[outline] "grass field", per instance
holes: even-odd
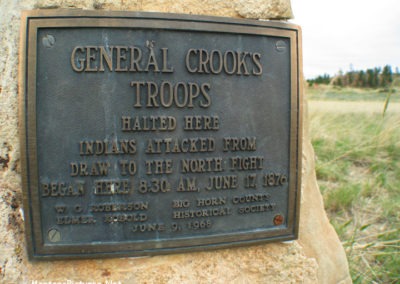
[[[314,100],[324,100],[347,101],[385,101],[389,93],[391,93],[391,101],[396,102],[400,102],[400,97],[398,93],[398,88],[394,89],[366,89],[344,88],[339,88],[326,85],[321,85],[313,87],[307,88],[307,94]]]
[[[309,100],[310,126],[312,141],[316,154],[316,169],[318,181],[328,215],[342,242],[347,254],[354,283],[400,283],[400,105],[399,92],[392,93],[388,109],[384,116],[382,114],[387,93],[368,90],[340,90],[329,87],[306,89]]]

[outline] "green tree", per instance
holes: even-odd
[[[388,87],[393,81],[393,76],[392,72],[391,67],[390,65],[385,65],[383,69],[380,78],[380,86],[383,87]]]
[[[349,73],[348,71],[346,75],[347,79],[347,85],[351,86],[355,86],[354,85],[355,76],[354,71],[350,71]]]
[[[357,87],[359,87],[363,88],[367,86],[367,80],[365,72],[362,70],[358,72],[357,85],[356,83]]]
[[[372,69],[367,69],[366,72],[366,82],[367,82],[366,86],[372,88],[374,87],[374,70]]]
[[[381,71],[381,68],[374,68],[373,79],[373,88],[378,88],[379,86],[380,81],[379,79],[379,75]]]

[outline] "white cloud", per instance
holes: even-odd
[[[333,1],[311,0],[292,0],[292,6],[295,18],[292,22],[301,25],[303,32],[303,52],[305,77],[313,77],[325,73],[333,75],[341,69],[347,71],[351,63],[356,70],[387,65],[400,66],[400,0],[383,0],[379,1],[363,0],[337,0]]]

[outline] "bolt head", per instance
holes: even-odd
[[[273,222],[275,226],[279,226],[279,225],[283,224],[284,220],[284,219],[283,215],[279,215],[281,214],[277,215],[276,215],[273,220]]]

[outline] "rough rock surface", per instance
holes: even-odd
[[[94,9],[116,9],[126,11],[145,11],[177,13],[196,14],[204,15],[225,16],[233,17],[238,16],[256,19],[288,19],[293,17],[289,0],[233,0],[229,1],[213,0],[194,1],[182,0],[138,0],[134,1],[114,0],[91,0],[87,1],[65,0],[39,0],[33,1],[35,8],[49,9],[50,8],[71,8]]]
[[[249,0],[245,1],[235,1],[236,3],[235,8],[239,15],[246,18],[259,19],[289,19],[293,18],[293,14],[291,8],[290,1],[286,0],[272,0],[268,1],[262,0]]]
[[[0,283],[31,283],[36,280],[40,282],[57,281],[96,281],[104,283],[111,280],[123,283],[318,283],[350,283],[346,257],[339,241],[325,214],[314,171],[314,155],[307,131],[305,130],[303,148],[303,174],[300,234],[300,240],[288,243],[278,243],[222,250],[139,258],[61,261],[43,262],[29,262],[26,255],[22,214],[22,201],[19,154],[18,123],[18,59],[20,14],[21,10],[35,9],[68,8],[115,10],[133,10],[215,15],[219,16],[261,18],[291,18],[290,0],[274,0],[230,1],[208,0],[203,1],[177,0],[126,1],[122,0],[94,0],[90,1],[68,0],[22,0],[0,1],[0,40],[2,47],[0,55],[0,250]]]

